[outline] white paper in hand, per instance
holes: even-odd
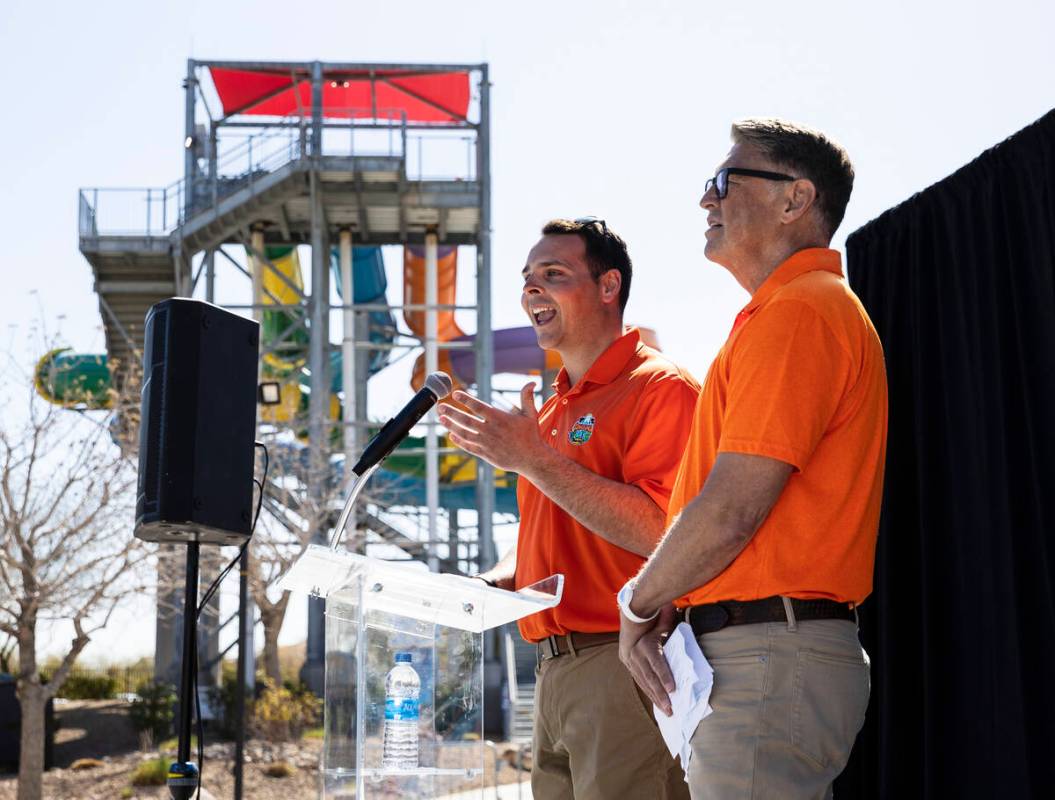
[[[701,650],[690,626],[682,622],[671,633],[664,647],[664,652],[676,684],[675,692],[669,694],[673,713],[669,717],[655,705],[654,714],[667,747],[674,757],[680,757],[683,770],[687,773],[691,752],[690,740],[701,720],[712,712],[709,702],[709,698],[713,684],[713,671]]]

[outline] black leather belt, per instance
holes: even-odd
[[[684,609],[685,618],[697,636],[717,631],[729,626],[789,621],[782,597],[774,596],[752,601],[725,601],[688,607]],[[857,617],[853,604],[821,599],[805,599],[789,598],[795,621],[830,619],[854,621]]]

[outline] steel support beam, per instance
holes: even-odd
[[[206,300],[211,303],[215,303],[215,250],[210,248],[205,255],[205,275],[206,281],[205,286]]]
[[[485,402],[491,402],[492,379],[494,363],[491,311],[491,207],[490,140],[490,87],[487,64],[480,65],[480,116],[477,145],[477,174],[481,189],[480,202],[480,222],[477,251],[477,281],[476,290],[477,308],[476,367],[478,397]],[[493,538],[493,517],[495,498],[495,468],[478,458],[476,493],[478,521],[479,568],[484,571],[496,562]]]
[[[349,228],[342,228],[339,232],[339,261],[340,265],[342,301],[345,307],[342,312],[343,332],[342,342],[343,440],[345,459],[345,478],[349,478],[349,471],[356,460],[361,449],[359,442],[359,430],[357,424],[356,383],[357,379],[355,341],[354,285],[352,233]],[[352,523],[353,529],[356,524],[353,519]]]
[[[253,304],[254,302],[253,317],[258,323],[262,323],[263,317],[263,309],[259,307],[263,300],[263,286],[264,272],[267,267],[264,245],[264,227],[254,225],[251,231],[250,238],[251,243],[249,260],[251,267]]]
[[[438,371],[438,313],[436,307],[438,300],[438,236],[435,229],[428,229],[425,239],[425,332],[424,349],[426,375]],[[438,539],[439,475],[437,424],[436,412],[434,408],[429,410],[425,418],[426,428],[425,467],[428,545],[427,549],[429,570],[438,571],[439,563],[435,553]]]
[[[316,519],[321,521],[328,474],[328,416],[330,385],[329,374],[329,256],[323,204],[318,168],[321,154],[322,64],[316,61],[312,66],[312,168],[309,174],[309,185],[311,216],[311,232],[312,280],[309,308],[311,330],[309,357],[311,395],[309,402],[309,469],[308,482],[309,494]],[[310,598],[308,604],[308,621],[306,661],[302,673],[302,680],[320,696],[323,690],[325,654],[325,602],[318,598]],[[325,531],[316,528],[312,535],[321,541],[325,541]]]
[[[173,293],[176,287],[172,281],[114,281],[106,280],[96,282],[95,290],[99,295],[120,294],[160,294]]]
[[[195,134],[195,120],[196,104],[195,100],[196,82],[196,62],[192,59],[188,59],[185,83],[185,146],[188,140],[193,142]],[[185,148],[184,161],[185,175],[184,179],[183,220],[189,217],[193,204],[194,188],[197,166],[193,145]]]
[[[316,67],[320,67],[320,77],[323,70],[329,72],[368,72],[372,70],[380,72],[404,72],[403,77],[441,73],[482,70],[486,73],[487,64],[420,64],[332,62],[239,61],[226,60],[199,61],[200,66],[208,68],[216,67],[225,69],[259,71],[270,71],[278,75],[292,72],[313,75]]]
[[[476,363],[478,396],[487,403],[491,400],[491,382],[494,366],[491,314],[491,241],[490,128],[490,85],[487,64],[480,66],[480,119],[477,131],[477,174],[481,189],[480,202],[480,221],[477,252],[477,309]],[[478,568],[484,571],[496,562],[493,537],[493,523],[495,499],[495,468],[478,458],[476,493],[477,510]],[[484,731],[502,731],[505,722],[500,701],[502,680],[501,627],[486,633],[484,637],[484,690],[486,714],[484,721]]]

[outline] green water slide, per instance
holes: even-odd
[[[39,394],[51,404],[70,408],[105,409],[111,406],[111,376],[105,355],[73,353],[70,348],[60,348],[48,352],[38,361],[34,374],[35,387]]]

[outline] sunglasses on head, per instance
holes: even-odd
[[[605,220],[602,219],[595,216],[585,216],[573,220],[574,223],[581,226],[586,227],[593,225],[598,225],[602,234],[607,235],[608,231]]]

